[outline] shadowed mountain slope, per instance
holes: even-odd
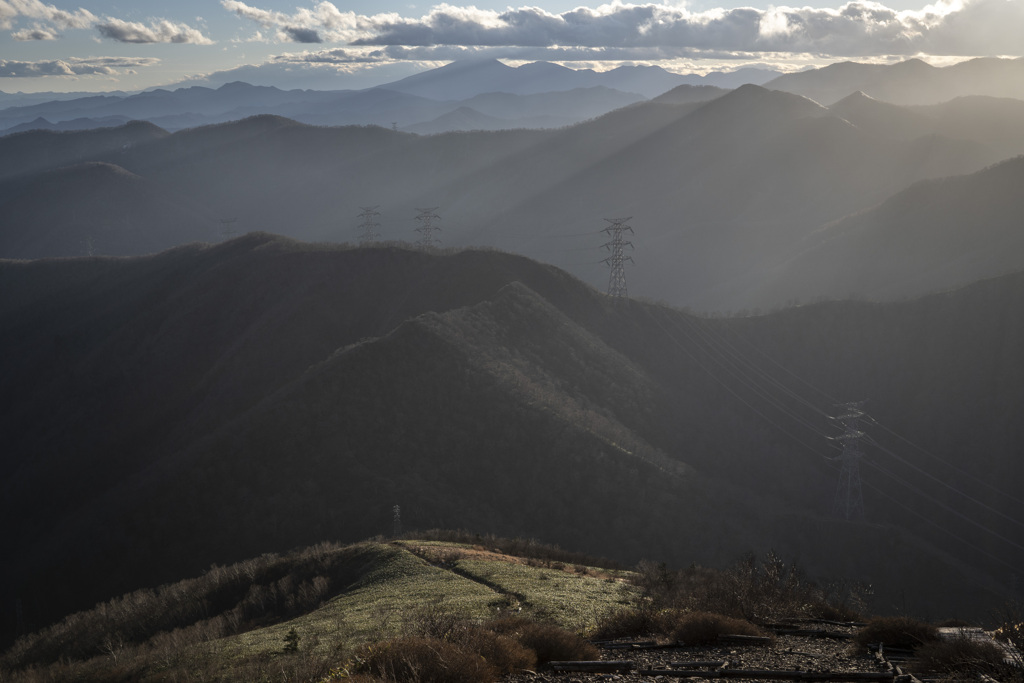
[[[823,296],[840,297],[850,294],[870,299],[883,299],[920,294],[967,284],[995,272],[1010,272],[1024,268],[1024,200],[1020,192],[1024,178],[1024,158],[1019,157],[972,175],[919,183],[873,209],[849,217],[828,226],[807,239],[807,249],[784,268],[775,281],[766,288],[766,299],[799,298],[810,282],[820,283],[819,290]]]
[[[212,239],[220,225],[183,197],[176,196],[151,182],[112,164],[97,162],[88,162],[43,173],[28,179],[21,178],[0,183],[0,210],[12,227],[0,233],[0,252],[27,258],[66,256],[69,245],[79,245],[79,254],[98,253],[117,255],[152,253],[170,248],[185,240],[194,241]]]
[[[36,130],[0,137],[0,179],[4,179],[88,161],[110,161],[116,163],[117,157],[132,147],[165,137],[168,133],[154,125],[143,122],[132,122],[122,126],[84,131],[54,131]]]
[[[938,532],[901,503],[918,494],[894,479],[865,476],[869,523],[849,523],[828,517],[837,474],[828,440],[833,402],[869,396],[871,415],[1000,490],[1022,474],[1013,449],[1023,435],[1010,414],[1022,403],[1024,330],[1009,316],[1024,296],[1020,275],[901,306],[821,305],[759,318],[708,321],[655,305],[603,296],[557,269],[499,252],[422,253],[396,247],[353,249],[308,245],[256,233],[215,247],[188,247],[145,258],[0,262],[0,378],[3,485],[0,514],[23,521],[4,530],[4,604],[21,600],[33,625],[118,592],[180,578],[210,565],[326,539],[356,540],[390,529],[392,505],[400,504],[406,526],[482,528],[501,534],[535,536],[630,562],[646,557],[676,562],[728,563],[744,552],[776,549],[814,573],[873,582],[878,598],[961,613],[989,604],[1021,551],[999,539],[1013,534],[1018,507],[1007,497],[990,498],[995,509],[965,512],[1000,536],[987,536],[926,497],[910,509],[938,523]],[[872,460],[936,498],[951,492],[876,451]],[[903,460],[920,468],[922,454],[901,449]],[[819,387],[812,391],[779,369],[783,367]],[[974,531],[987,556],[964,543]],[[896,558],[879,534],[906,550]],[[986,466],[974,468],[980,448]]]

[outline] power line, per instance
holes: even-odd
[[[672,342],[687,354],[695,364],[743,404],[796,442],[814,452],[818,450],[790,432],[723,381],[714,368],[730,376],[751,391],[754,397],[766,402],[807,428],[807,423],[780,404],[772,395],[772,387],[795,399],[812,410],[820,412],[814,405],[744,358],[732,344],[725,343],[732,355],[714,347],[714,339],[725,341],[701,321],[686,319],[693,334],[685,330],[679,322],[673,320],[672,325],[677,331],[686,334],[694,348],[702,351],[708,362],[702,361],[668,329],[645,307],[645,311]],[[976,549],[1002,564],[1008,564],[1004,560],[978,548],[925,515],[909,508],[871,484],[860,482],[859,474],[860,452],[844,449],[846,472],[841,474],[836,498],[843,500],[840,511],[844,517],[848,509],[852,516],[860,516],[862,508],[862,495],[857,495],[858,485],[863,485],[946,533],[951,537]],[[865,464],[949,513],[1014,547],[1024,550],[1023,546],[928,494],[915,485],[878,464],[866,459]],[[1019,521],[962,492],[936,476],[921,469],[867,436],[868,443],[875,445],[882,451],[992,513],[1019,525]],[[825,437],[853,446],[864,433],[852,423],[841,437]],[[849,414],[848,420],[866,419],[875,424],[879,424],[876,420],[860,411],[859,404],[840,404],[851,409],[838,416],[840,420]],[[776,366],[823,396],[829,396],[778,363],[773,361]],[[842,454],[832,460],[844,460]],[[840,492],[849,490],[849,494],[840,496]]]

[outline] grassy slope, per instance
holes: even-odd
[[[85,664],[56,663],[50,671],[70,675],[112,675],[114,670],[131,672],[132,679],[154,679],[185,669],[193,674],[242,669],[256,662],[266,665],[282,654],[286,636],[293,628],[299,636],[301,651],[340,660],[357,645],[398,633],[415,620],[444,613],[480,620],[510,612],[547,619],[581,633],[591,629],[599,616],[635,598],[635,589],[622,580],[629,573],[513,557],[482,545],[416,541],[371,541],[323,550],[320,559],[346,582],[318,606],[292,618],[266,616],[263,625],[241,633],[208,639],[209,635],[178,636],[188,625],[145,632],[146,610],[120,610],[115,606],[132,602],[132,595],[71,617],[49,631],[29,638],[7,653],[1,663],[13,669],[34,663],[46,665],[61,647],[71,652],[70,640],[96,628],[77,630],[75,624],[103,622],[103,628],[112,633],[136,634],[116,659],[91,647],[83,648]],[[174,612],[197,597],[195,578],[159,588],[159,594],[176,596],[161,609]],[[230,576],[252,572],[252,560],[219,570]],[[232,613],[226,605],[223,613],[201,615],[207,621]],[[293,567],[302,563],[285,558],[279,563]],[[308,559],[309,549],[292,557]],[[218,590],[210,590],[204,599],[208,601]],[[511,591],[519,598],[510,604]]]

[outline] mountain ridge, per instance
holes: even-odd
[[[24,515],[27,523],[4,533],[11,554],[1,584],[52,617],[114,593],[176,578],[209,565],[330,538],[356,540],[377,534],[400,503],[406,523],[419,527],[485,525],[497,533],[536,536],[632,562],[655,551],[664,561],[726,564],[743,552],[776,550],[797,556],[814,575],[839,575],[843,541],[864,551],[880,523],[914,537],[923,556],[949,553],[978,581],[999,571],[869,489],[872,525],[846,525],[826,517],[836,472],[821,452],[807,452],[800,442],[822,438],[788,413],[805,412],[804,422],[825,421],[786,397],[760,408],[786,424],[777,432],[751,409],[764,398],[721,367],[723,349],[752,343],[832,396],[873,395],[873,416],[917,438],[938,409],[948,416],[941,435],[923,440],[928,448],[962,463],[956,444],[978,438],[995,486],[1014,480],[1020,467],[1007,454],[1020,429],[993,414],[978,418],[971,407],[1019,400],[1024,330],[1004,316],[1024,294],[1021,274],[913,304],[819,304],[760,318],[702,319],[653,304],[605,297],[558,269],[496,251],[420,252],[399,247],[345,248],[311,245],[267,235],[250,235],[221,245],[184,248],[149,257],[0,262],[1,302],[2,395],[8,403],[0,423],[7,444],[2,513]],[[905,588],[910,602],[928,605],[930,587],[953,580],[945,563],[929,565],[914,588],[893,583],[901,569],[878,547],[860,559],[854,579],[881,582],[879,597]],[[1005,368],[990,397],[972,371],[988,377],[992,361]],[[946,598],[964,612],[985,593],[971,589]],[[912,495],[884,478],[873,483],[885,496]],[[968,356],[948,379],[935,377],[931,369]],[[963,524],[935,510],[948,533],[962,533]],[[983,522],[1005,532],[1006,521],[985,516]],[[1000,558],[1014,553],[986,537]]]

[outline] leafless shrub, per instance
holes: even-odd
[[[861,647],[866,647],[870,644],[882,643],[886,646],[901,648],[914,649],[924,644],[938,640],[939,636],[937,628],[930,624],[907,617],[879,617],[870,620],[866,625],[858,631],[855,637],[855,643]]]
[[[663,563],[642,562],[637,568],[635,582],[645,598],[657,609],[674,609],[717,613],[763,623],[798,617],[821,617],[855,619],[862,602],[862,593],[855,583],[833,584],[827,590],[808,580],[794,563],[786,563],[774,553],[769,553],[760,561],[753,555],[748,555],[730,569],[724,571],[700,567],[695,565],[683,570],[671,570]]]
[[[677,615],[670,634],[673,639],[684,645],[702,645],[714,643],[720,635],[731,635],[764,636],[764,632],[748,621],[742,619],[704,612],[693,612]]]
[[[925,643],[916,649],[911,668],[916,672],[933,672],[942,673],[957,678],[968,678],[975,679],[982,674],[1003,679],[1001,675],[1010,668],[1005,661],[1005,652],[995,643],[963,636],[950,639],[937,640]]]
[[[505,617],[490,621],[485,625],[488,629],[501,635],[509,636],[536,653],[537,664],[542,664],[553,661],[590,660],[599,658],[600,652],[594,645],[586,641],[578,635],[553,624],[541,623],[520,617]]]
[[[435,638],[419,636],[404,636],[399,638],[369,645],[359,654],[360,670],[388,681],[399,681],[411,683],[487,683],[497,680],[495,671],[483,658],[453,643]]]

